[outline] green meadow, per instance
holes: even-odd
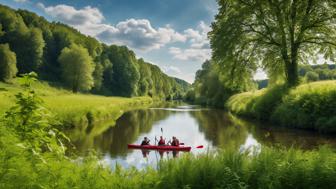
[[[134,108],[148,106],[154,101],[149,97],[136,97],[132,98],[120,97],[107,97],[98,95],[86,94],[75,94],[70,91],[60,88],[53,87],[45,82],[35,82],[32,86],[37,93],[42,98],[45,103],[46,108],[52,111],[63,126],[68,128],[75,127],[85,127],[111,119],[115,119],[121,115],[125,111]],[[16,80],[14,83],[10,84],[0,82],[0,114],[4,113],[7,109],[15,103],[14,98],[15,94],[22,91],[22,88]]]

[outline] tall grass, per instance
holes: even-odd
[[[86,94],[75,94],[63,89],[58,89],[50,86],[44,82],[37,82],[32,85],[35,90],[42,98],[45,102],[47,108],[51,110],[62,123],[61,125],[65,127],[84,127],[81,129],[87,129],[87,128],[110,119],[114,119],[121,115],[123,112],[132,108],[147,106],[152,103],[152,99],[148,97],[125,98],[121,97],[109,97]],[[0,114],[7,110],[14,102],[13,98],[14,94],[23,90],[16,82],[11,84],[0,83]]]
[[[202,154],[198,156],[187,154],[176,159],[164,160],[156,171],[150,168],[139,170],[134,168],[124,169],[118,166],[113,170],[106,166],[94,155],[83,158],[77,158],[61,157],[48,153],[43,154],[44,161],[22,146],[16,136],[0,124],[0,188],[85,188],[89,189],[102,188],[121,188],[138,189],[154,188],[161,189],[182,188],[206,188],[210,189],[215,188],[317,188],[332,189],[336,183],[336,153],[327,147],[323,147],[318,150],[306,151],[294,149],[262,148],[259,154],[242,153],[229,149],[213,153]]]
[[[298,86],[298,87],[289,89],[284,86],[277,86],[267,89],[260,90],[255,92],[248,92],[235,95],[230,98],[226,104],[226,107],[232,112],[236,114],[255,118],[261,120],[272,121],[283,126],[287,126],[299,128],[312,129],[318,130],[322,132],[336,132],[336,81],[319,81]]]
[[[182,158],[162,163],[158,172],[161,180],[159,188],[239,188],[317,188],[333,188],[336,183],[336,154],[327,148],[323,147],[319,150],[306,152],[295,149],[284,149],[266,148],[262,149],[260,154],[256,154],[252,156],[247,153],[240,153],[236,151],[228,150],[222,151],[217,154],[205,154],[197,157],[191,155],[182,157]]]

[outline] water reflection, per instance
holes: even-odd
[[[328,144],[335,147],[336,141],[333,136],[324,136],[314,133],[305,131],[284,129],[273,127],[269,128],[262,124],[240,119],[222,110],[206,109],[196,106],[176,106],[176,104],[167,108],[161,107],[128,112],[119,118],[114,126],[112,126],[100,133],[85,133],[85,136],[73,138],[75,144],[79,153],[83,155],[90,149],[95,149],[98,153],[103,154],[103,161],[112,167],[117,163],[125,167],[133,166],[140,168],[150,165],[155,167],[160,159],[171,159],[182,155],[189,152],[173,152],[132,150],[127,148],[127,144],[140,144],[144,136],[149,137],[154,145],[154,139],[162,135],[161,127],[167,142],[173,136],[177,136],[179,140],[187,145],[192,147],[191,153],[196,154],[219,148],[233,148],[238,150],[259,149],[263,145],[282,145],[290,147],[294,145],[306,149],[316,148],[319,144]],[[205,147],[201,149],[194,148],[202,144]]]

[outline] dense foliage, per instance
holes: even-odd
[[[163,73],[157,66],[147,63],[141,59],[137,59],[134,52],[125,47],[113,45],[108,46],[99,42],[95,39],[89,36],[85,36],[76,30],[66,25],[59,23],[51,23],[36,14],[23,10],[14,10],[0,4],[0,44],[8,44],[10,50],[16,55],[17,67],[19,74],[35,71],[42,79],[53,82],[72,89],[74,92],[90,90],[95,93],[108,95],[129,96],[149,96],[167,99],[180,98],[185,92],[185,83],[179,82]],[[10,65],[12,70],[10,79],[15,71],[14,64],[12,58],[0,64]],[[74,70],[79,66],[85,66],[79,73],[74,74]],[[81,53],[67,52],[70,49],[80,49]],[[0,80],[5,80],[9,77],[1,76]],[[83,60],[87,63],[75,64]],[[9,54],[7,49],[5,54]]]
[[[219,64],[214,61],[207,61],[202,64],[202,69],[197,71],[195,81],[190,89],[186,95],[186,99],[195,103],[212,106],[223,107],[226,100],[233,94],[253,89],[255,85],[250,77],[248,73],[240,72],[241,78],[236,77],[232,77],[230,73],[224,68]]]
[[[241,78],[240,70],[245,70],[252,73],[259,67],[267,71],[270,78],[285,78],[286,83],[291,86],[298,84],[298,65],[304,63],[317,59],[316,53],[323,55],[325,59],[334,60],[336,46],[335,42],[336,4],[334,0],[323,0],[319,1],[311,0],[287,0],[279,1],[275,0],[265,1],[259,0],[255,1],[249,0],[235,1],[219,0],[219,13],[215,16],[215,21],[212,25],[212,30],[209,34],[211,47],[213,51],[213,59],[225,66],[227,71],[234,73],[232,76]]]
[[[272,121],[280,125],[300,128],[317,130],[323,132],[336,132],[336,120],[335,116],[336,114],[335,110],[336,104],[335,105],[336,97],[336,81],[321,81],[300,85],[295,88],[290,89],[283,85],[257,91],[253,92],[247,92],[235,95],[230,98],[226,104],[226,107],[231,111],[239,115],[242,115],[266,121]]]

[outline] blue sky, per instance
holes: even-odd
[[[211,57],[211,51],[209,47],[209,42],[207,38],[207,33],[210,29],[210,25],[217,11],[217,5],[215,0],[94,0],[59,0],[55,1],[47,0],[0,0],[0,3],[16,8],[26,9],[37,13],[52,21],[59,21],[70,25],[76,28],[85,34],[95,37],[102,42],[109,44],[125,45],[136,52],[138,58],[142,57],[147,61],[157,65],[167,74],[184,79],[191,83],[194,79],[195,73],[201,66],[203,62]]]

